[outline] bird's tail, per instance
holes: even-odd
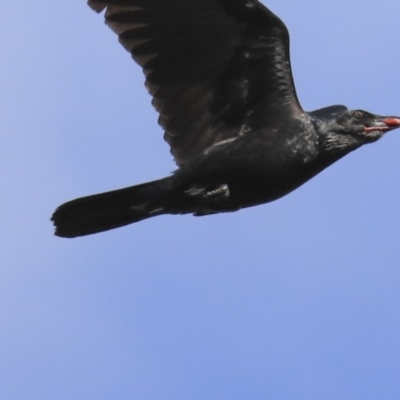
[[[65,203],[58,207],[51,218],[55,226],[55,233],[57,236],[70,238],[92,234],[112,229],[133,223],[148,218],[165,213],[163,205],[170,192],[170,177],[122,189],[80,198]]]

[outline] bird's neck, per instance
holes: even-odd
[[[351,134],[342,134],[335,131],[329,124],[322,122],[316,122],[314,119],[312,122],[318,138],[318,158],[321,162],[326,164],[325,168],[337,161],[346,155],[360,147],[363,143]]]

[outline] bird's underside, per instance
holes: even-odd
[[[61,205],[52,216],[57,235],[67,237],[81,236],[111,229],[162,214],[187,214],[202,215],[232,211],[274,200],[292,191],[338,159],[364,144],[378,140],[386,131],[399,127],[400,119],[395,117],[381,117],[358,110],[349,112],[344,106],[329,107],[310,113],[305,113],[298,102],[291,71],[289,49],[289,34],[283,22],[257,0],[88,0],[89,6],[98,13],[103,12],[107,24],[118,36],[120,42],[144,72],[146,86],[152,97],[152,103],[159,114],[159,123],[165,132],[164,137],[179,168],[172,176],[155,181],[119,190],[81,198]]]

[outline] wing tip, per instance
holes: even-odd
[[[107,6],[107,4],[100,0],[88,0],[87,5],[96,12],[99,13],[103,11]]]

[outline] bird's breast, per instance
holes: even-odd
[[[226,185],[229,189],[229,197],[226,202],[232,202],[232,207],[247,207],[275,200],[289,193],[307,181],[319,172],[316,160],[318,156],[317,144],[313,142],[315,138],[269,135],[260,133],[237,139],[232,142],[217,147],[195,161],[184,166],[175,173],[174,179],[175,185],[186,191],[192,187],[210,190],[221,185]]]

